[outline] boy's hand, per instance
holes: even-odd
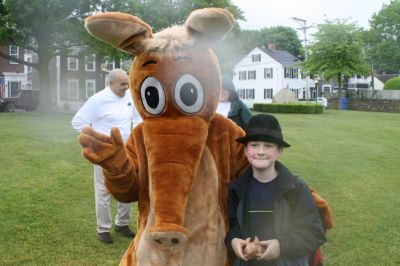
[[[257,257],[261,256],[264,251],[264,249],[260,244],[260,242],[257,236],[256,235],[254,239],[252,242],[250,238],[246,239],[246,245],[244,249],[244,253],[245,255],[248,259]]]
[[[265,249],[261,256],[257,257],[258,260],[269,260],[278,258],[280,255],[280,244],[278,240],[276,239],[271,239],[273,240],[261,241],[260,240],[260,245],[264,247]]]
[[[237,238],[233,238],[231,242],[232,249],[233,249],[237,257],[245,261],[249,260],[248,259],[244,253],[243,251],[246,245],[246,241],[242,239]]]

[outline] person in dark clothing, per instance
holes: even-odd
[[[217,108],[216,112],[221,114],[233,121],[243,129],[245,130],[246,126],[247,126],[248,122],[252,116],[252,114],[248,107],[240,100],[233,83],[230,77],[223,77],[222,82],[222,88],[220,96],[220,102]]]
[[[244,174],[230,184],[228,200],[229,231],[225,239],[225,243],[228,249],[236,255],[232,265],[251,266],[260,265],[277,266],[308,265],[308,258],[315,250],[326,242],[325,234],[319,213],[309,188],[305,182],[291,173],[278,159],[282,153],[284,147],[291,147],[288,143],[284,141],[278,120],[272,115],[263,114],[252,117],[246,130],[246,136],[236,140],[245,145],[245,153],[251,165]],[[245,251],[248,240],[256,237],[260,238],[261,251],[251,258]]]

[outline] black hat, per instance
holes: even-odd
[[[249,141],[265,141],[274,143],[282,147],[290,147],[290,145],[284,141],[282,133],[281,128],[278,121],[274,116],[266,114],[257,115],[252,117],[249,121],[246,131],[246,136],[237,139],[236,141],[240,143],[245,144]]]

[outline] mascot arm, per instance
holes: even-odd
[[[245,136],[245,132],[239,126],[235,126],[233,133],[231,136],[231,140],[232,150],[235,151],[233,160],[235,163],[236,168],[234,174],[235,174],[234,178],[236,178],[243,174],[244,171],[247,167],[249,163],[247,158],[244,152],[244,145],[240,143],[237,142],[236,139]]]
[[[320,216],[322,220],[325,230],[330,229],[333,227],[333,216],[330,208],[326,200],[325,200],[319,195],[317,193],[314,189],[310,188],[311,193],[314,199],[316,205],[319,211]]]
[[[82,155],[89,161],[102,167],[105,178],[105,184],[110,193],[120,202],[131,202],[137,200],[137,192],[138,188],[135,168],[133,158],[129,157],[118,128],[112,128],[110,136],[96,132],[92,127],[85,127],[82,131],[79,137],[79,141],[83,148]]]

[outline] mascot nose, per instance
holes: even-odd
[[[150,232],[149,234],[149,238],[157,244],[167,248],[171,247],[177,247],[185,244],[187,240],[187,236],[184,234],[180,232]]]

